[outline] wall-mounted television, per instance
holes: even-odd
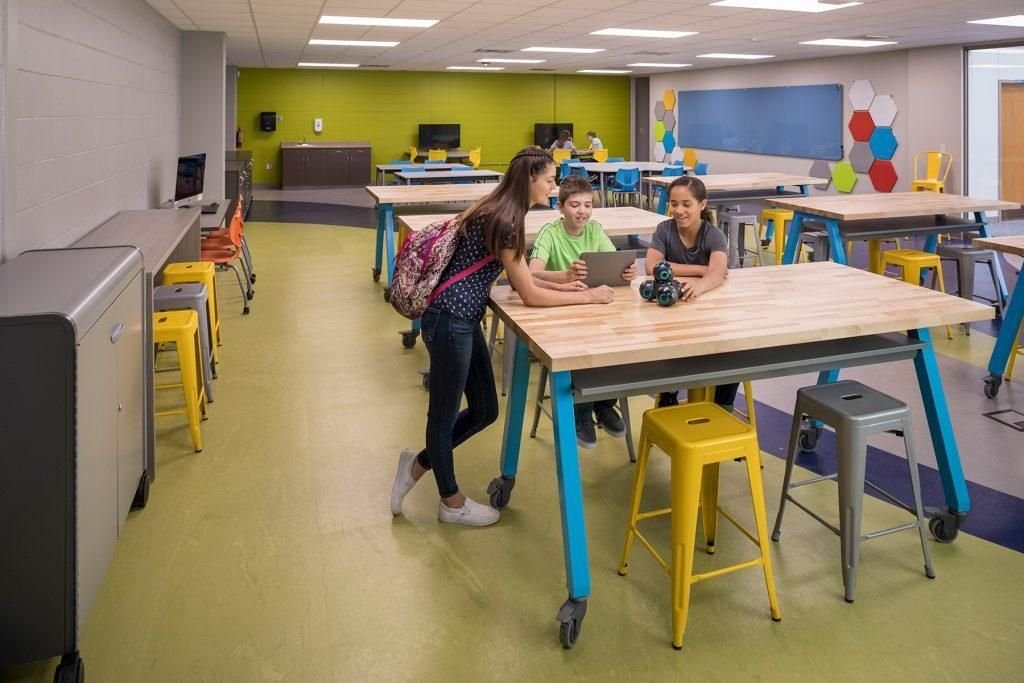
[[[571,138],[573,133],[573,123],[535,123],[534,132],[534,144],[546,149],[558,138],[561,131],[565,130],[569,131]]]
[[[206,153],[201,153],[179,157],[178,161],[174,202],[174,206],[178,207],[202,200],[203,195],[206,159]]]
[[[422,149],[454,149],[461,146],[460,131],[460,124],[419,124],[418,146]]]

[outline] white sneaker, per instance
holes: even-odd
[[[499,519],[500,515],[499,511],[487,505],[481,505],[472,500],[467,498],[462,508],[450,508],[441,501],[439,505],[438,520],[445,523],[452,523],[479,527],[486,526],[496,523]]]
[[[397,470],[391,493],[391,509],[393,515],[399,515],[402,511],[402,503],[404,498],[416,482],[412,475],[413,461],[418,453],[411,449],[405,449],[401,452]]]

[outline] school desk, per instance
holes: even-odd
[[[771,200],[782,197],[798,197],[807,195],[809,186],[823,183],[822,179],[802,175],[768,172],[756,173],[714,174],[695,177],[701,180],[708,192],[708,200],[710,204],[733,204],[746,201]],[[677,178],[652,176],[644,181],[655,186],[667,187]],[[659,202],[657,212],[662,215],[666,214],[668,201],[667,192],[662,192]]]
[[[557,613],[563,646],[573,646],[591,594],[580,467],[576,441],[573,400],[587,401],[819,371],[819,382],[836,380],[838,368],[913,359],[946,498],[946,506],[929,521],[933,536],[951,541],[971,506],[928,328],[993,318],[991,307],[829,262],[735,270],[723,284],[692,302],[662,307],[640,299],[636,286],[617,293],[614,303],[551,308],[527,307],[509,287],[496,287],[489,304],[518,339],[506,410],[500,472],[488,488],[493,506],[507,507],[517,474],[529,378],[528,352],[550,370],[555,455],[568,597]],[[614,569],[617,555],[600,558],[608,570]]]
[[[449,163],[422,164],[407,163],[401,164],[376,164],[377,185],[383,185],[385,181],[385,175],[389,173],[394,173],[398,171],[407,171],[411,172],[420,171],[440,171],[463,170],[470,170],[472,167],[468,165],[459,163]]]
[[[468,169],[466,170],[434,171],[435,170],[413,171],[402,170],[395,173],[396,177],[405,181],[407,185],[431,183],[450,183],[460,181],[478,181],[482,180],[497,181],[502,177],[502,173],[490,170],[476,170]]]
[[[989,375],[984,378],[986,396],[993,399],[997,396],[1010,355],[1015,349],[1017,336],[1024,318],[1024,271],[1019,277],[1006,307],[997,340],[988,365]],[[974,246],[1024,257],[1024,235],[989,238],[975,238],[973,242]]]
[[[845,241],[859,240],[868,241],[870,271],[881,274],[881,253],[879,240],[917,235],[926,237],[924,251],[935,252],[939,234],[979,232],[984,238],[992,236],[984,212],[992,210],[1007,210],[1019,208],[1019,204],[999,200],[981,199],[951,194],[927,192],[886,193],[826,195],[802,198],[775,198],[768,200],[772,205],[795,211],[790,226],[782,263],[793,263],[800,243],[799,237],[805,222],[823,223],[828,234],[831,258],[842,264],[847,264]],[[1005,301],[1007,293],[1002,271],[996,269],[1001,298]],[[960,214],[973,214],[973,219],[963,219]]]

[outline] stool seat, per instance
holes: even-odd
[[[900,279],[911,284],[920,285],[922,281],[922,270],[931,268],[933,272],[933,289],[937,288],[941,292],[945,292],[941,261],[937,254],[914,249],[892,249],[883,252],[881,258],[882,269],[883,274],[887,266],[892,265],[900,267],[901,271]],[[946,328],[948,340],[953,338],[951,327],[947,324]]]
[[[907,413],[908,409],[905,403],[885,394],[869,388],[859,382],[851,381],[842,381],[834,383],[798,389],[801,410],[834,427],[851,428],[859,428],[902,419]]]
[[[684,456],[700,455],[705,462],[718,462],[734,459],[736,450],[742,450],[754,432],[752,428],[711,402],[698,402],[645,410],[642,427],[647,433],[647,438],[666,452]],[[729,419],[722,418],[723,412]]]

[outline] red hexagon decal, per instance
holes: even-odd
[[[897,175],[894,167],[891,161],[887,160],[876,159],[872,164],[868,173],[875,190],[882,192],[891,192],[897,180]]]
[[[868,111],[857,111],[853,113],[848,126],[854,140],[860,142],[864,142],[868,141],[875,128],[875,124]]]

